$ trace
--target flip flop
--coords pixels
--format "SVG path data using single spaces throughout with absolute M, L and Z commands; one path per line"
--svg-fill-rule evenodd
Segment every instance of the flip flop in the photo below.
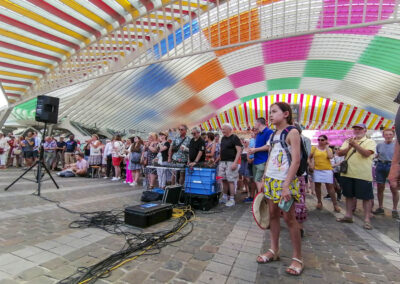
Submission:
M 342 223 L 353 223 L 353 219 L 351 218 L 344 217 L 342 218 L 337 218 L 336 221 Z
M 374 227 L 370 224 L 372 223 L 366 222 L 365 221 L 363 228 L 367 230 L 372 230 L 373 228 Z

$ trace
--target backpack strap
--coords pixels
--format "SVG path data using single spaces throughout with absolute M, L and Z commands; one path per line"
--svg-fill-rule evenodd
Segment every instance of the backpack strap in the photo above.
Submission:
M 286 138 L 288 134 L 291 130 L 295 128 L 295 126 L 289 126 L 283 130 L 280 135 L 280 139 L 276 141 L 273 140 L 275 135 L 276 131 L 272 134 L 271 141 L 271 145 L 273 148 L 273 145 L 279 142 L 279 144 L 280 142 L 283 149 L 284 149 L 288 159 L 289 165 L 290 167 L 291 161 L 291 154 L 288 148 L 288 146 L 286 142 Z

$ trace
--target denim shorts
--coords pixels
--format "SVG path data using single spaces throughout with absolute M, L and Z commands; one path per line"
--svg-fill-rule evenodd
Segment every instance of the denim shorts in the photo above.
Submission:
M 376 182 L 379 184 L 385 184 L 390 171 L 391 163 L 386 163 L 378 162 L 376 168 L 375 172 L 376 178 Z

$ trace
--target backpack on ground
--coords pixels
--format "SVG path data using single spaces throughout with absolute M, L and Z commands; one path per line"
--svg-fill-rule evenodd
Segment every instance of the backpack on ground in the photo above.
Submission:
M 308 158 L 307 151 L 304 144 L 303 140 L 300 135 L 300 164 L 296 174 L 296 176 L 302 176 L 308 169 Z M 289 162 L 289 166 L 290 166 L 292 159 L 292 157 L 287 145 L 286 140 L 286 138 L 288 134 L 292 129 L 296 129 L 296 127 L 294 126 L 288 126 L 287 128 L 282 131 L 280 135 L 280 139 L 274 143 L 280 142 L 282 147 L 285 151 Z M 271 142 L 274 141 L 274 137 L 276 133 L 276 131 L 272 134 L 271 141 Z

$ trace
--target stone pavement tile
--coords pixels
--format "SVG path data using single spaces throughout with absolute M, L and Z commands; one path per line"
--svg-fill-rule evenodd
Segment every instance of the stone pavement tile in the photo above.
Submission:
M 231 270 L 230 276 L 233 277 L 243 280 L 251 282 L 253 282 L 253 284 L 256 280 L 256 273 L 237 267 L 233 267 L 232 272 Z
M 245 280 L 231 276 L 227 279 L 226 284 L 246 284 L 255 283 L 253 282 L 245 281 Z
M 351 272 L 349 273 L 345 273 L 345 275 L 346 279 L 353 283 L 368 283 L 368 279 L 359 274 L 351 273 Z
M 242 252 L 250 253 L 255 255 L 259 255 L 260 253 L 260 248 L 251 247 L 247 246 L 241 246 L 243 247 L 239 250 Z
M 7 265 L 1 266 L 0 269 L 2 271 L 15 276 L 16 275 L 26 270 L 36 266 L 36 264 L 32 262 L 26 260 L 22 260 L 20 261 L 11 263 Z
M 189 262 L 185 263 L 185 267 L 193 269 L 200 271 L 203 271 L 205 269 L 209 262 L 207 261 L 202 261 L 194 259 L 191 259 Z
M 2 266 L 7 265 L 11 263 L 15 263 L 20 261 L 24 259 L 9 253 L 7 253 L 5 254 L 0 255 L 0 266 Z
M 183 264 L 181 261 L 174 259 L 170 259 L 172 260 L 167 261 L 163 266 L 165 269 L 174 271 L 178 272 L 182 268 Z
M 73 266 L 78 267 L 89 267 L 100 261 L 98 259 L 90 256 L 85 256 L 83 257 L 78 259 L 73 262 L 72 263 Z
M 42 242 L 35 245 L 37 247 L 41 248 L 45 250 L 48 250 L 59 246 L 59 243 L 56 242 L 52 240 L 48 240 L 43 242 Z
M 56 269 L 45 273 L 45 276 L 59 280 L 65 279 L 76 272 L 76 268 L 69 265 L 64 265 L 66 266 L 62 266 Z
M 11 253 L 22 258 L 28 258 L 30 256 L 43 252 L 44 250 L 37 247 L 34 247 L 30 246 L 22 249 L 13 252 Z
M 236 257 L 239 253 L 239 251 L 237 250 L 224 247 L 220 247 L 218 251 L 219 254 L 227 255 L 229 256 Z
M 360 273 L 360 270 L 358 266 L 351 266 L 347 265 L 339 264 L 339 268 L 340 266 L 341 271 L 346 272 Z
M 29 284 L 52 284 L 57 282 L 57 280 L 55 279 L 50 278 L 45 276 L 42 276 L 38 277 L 29 281 Z
M 149 274 L 143 271 L 139 270 L 133 270 L 126 274 L 121 280 L 131 284 L 141 284 L 147 278 Z
M 211 261 L 206 268 L 207 271 L 209 271 L 221 274 L 221 275 L 228 276 L 230 273 L 232 267 L 228 265 L 217 262 Z
M 42 251 L 42 252 L 31 256 L 27 258 L 28 260 L 33 262 L 37 264 L 41 264 L 54 259 L 58 257 L 59 256 L 55 254 L 48 251 Z
M 245 260 L 237 259 L 233 267 L 234 268 L 239 268 L 254 272 L 255 273 L 257 273 L 258 265 L 253 259 L 253 261 L 249 261 Z
M 192 254 L 184 252 L 178 251 L 174 256 L 175 259 L 186 262 L 186 261 L 190 260 L 193 256 Z
M 29 281 L 33 279 L 43 275 L 46 271 L 44 268 L 38 267 L 34 267 L 30 269 L 24 271 L 18 275 L 18 278 L 27 281 Z
M 125 275 L 125 274 L 122 270 L 118 269 L 117 270 L 113 270 L 110 275 L 107 278 L 103 279 L 111 283 L 114 283 Z
M 213 261 L 221 263 L 232 266 L 236 259 L 237 258 L 226 255 L 220 254 L 216 253 L 218 254 L 215 254 L 212 260 Z
M 177 276 L 178 279 L 181 279 L 190 282 L 194 282 L 197 280 L 201 273 L 201 271 L 192 269 L 190 268 L 184 268 Z
M 213 255 L 212 253 L 209 253 L 205 251 L 201 251 L 202 250 L 198 251 L 198 252 L 194 254 L 194 259 L 195 259 L 203 261 L 207 261 L 211 259 L 212 259 Z
M 68 264 L 68 260 L 65 260 L 67 259 L 60 257 L 58 257 L 56 258 L 41 264 L 40 266 L 50 270 L 52 270 L 64 265 Z
M 200 276 L 197 282 L 196 283 L 215 284 L 221 284 L 226 282 L 227 278 L 227 277 L 218 273 L 213 272 L 209 271 L 204 271 Z
M 159 269 L 156 271 L 150 276 L 151 278 L 163 283 L 166 283 L 174 277 L 176 273 L 172 271 L 163 269 Z
M 11 275 L 5 272 L 1 271 L 0 272 L 0 280 L 6 279 L 12 277 Z
M 68 245 L 61 245 L 59 246 L 48 250 L 56 255 L 63 256 L 67 254 L 76 250 L 77 249 Z
M 20 284 L 20 281 L 18 281 L 11 279 L 1 279 L 0 277 L 0 284 Z

